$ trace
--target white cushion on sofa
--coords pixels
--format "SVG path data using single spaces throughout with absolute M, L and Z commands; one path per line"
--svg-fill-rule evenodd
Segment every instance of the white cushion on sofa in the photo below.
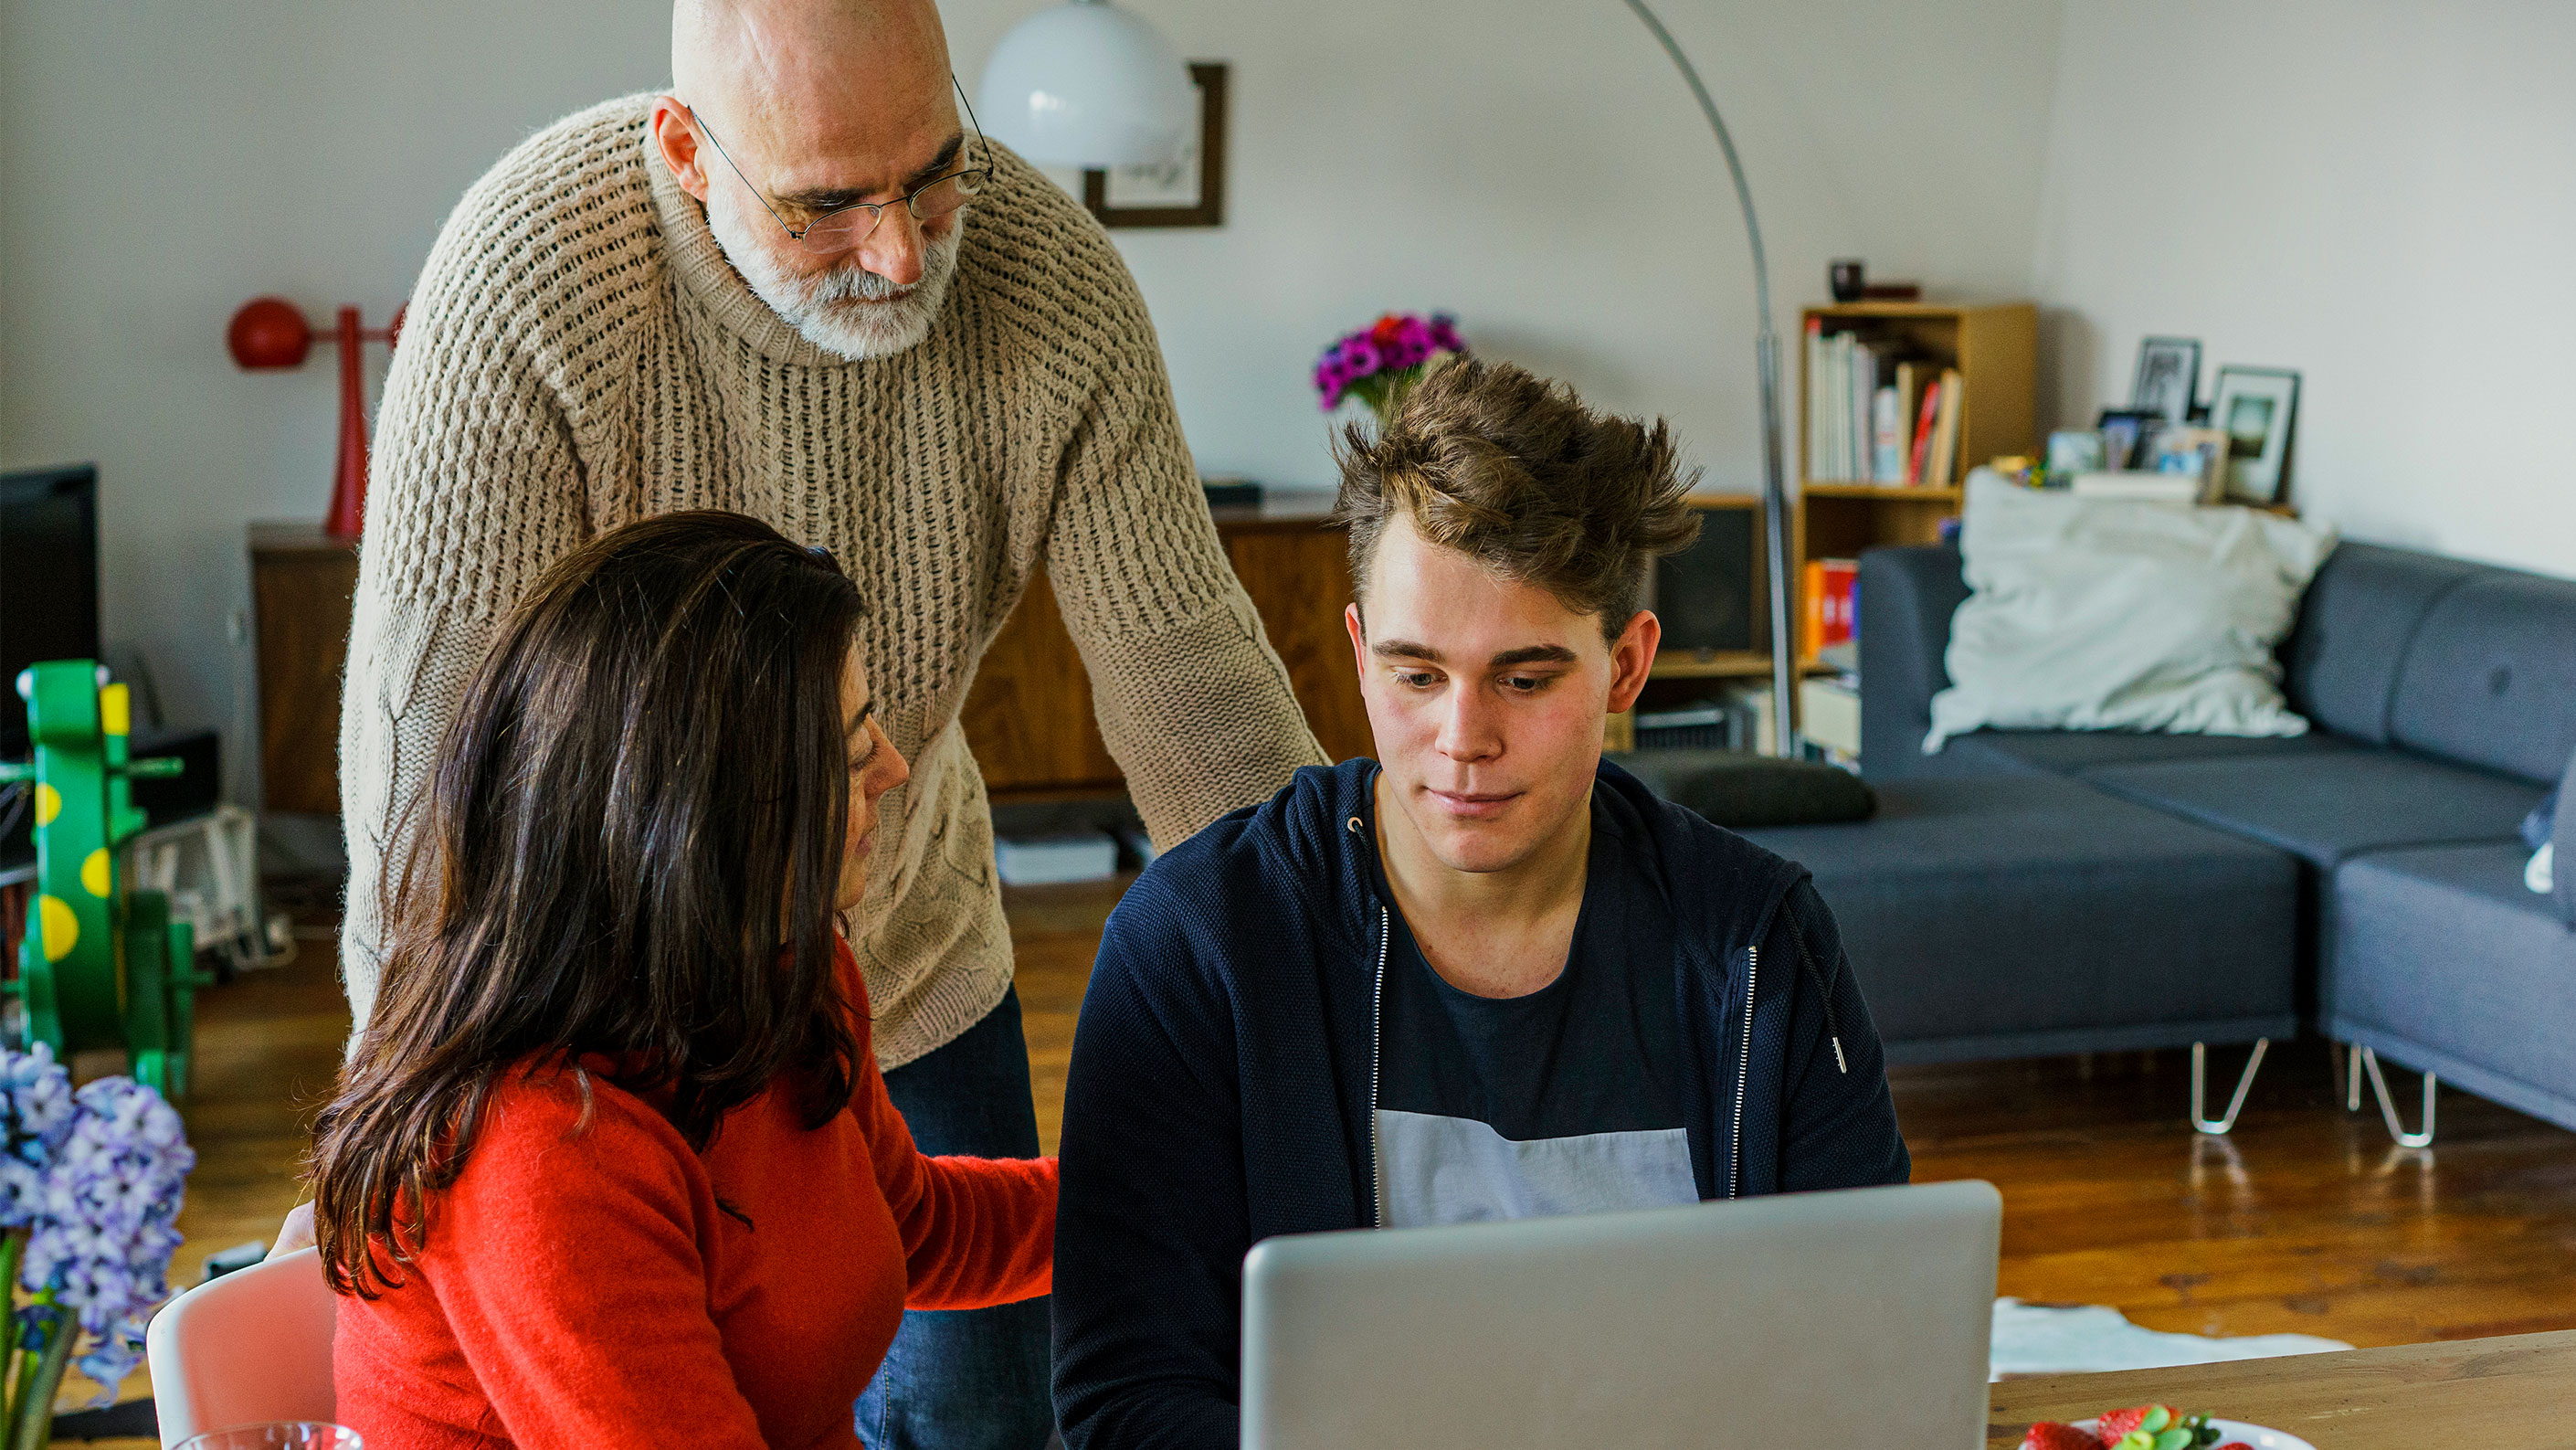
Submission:
M 1981 469 L 1968 482 L 1961 546 L 1970 595 L 1955 614 L 1945 659 L 1952 684 L 1933 698 L 1926 753 L 1973 729 L 2113 729 L 2249 736 L 2302 734 L 2308 723 L 2285 707 L 2273 650 L 2294 622 L 2301 594 L 2336 543 L 2333 530 L 2254 510 L 2076 498 L 2063 492 L 2025 490 Z

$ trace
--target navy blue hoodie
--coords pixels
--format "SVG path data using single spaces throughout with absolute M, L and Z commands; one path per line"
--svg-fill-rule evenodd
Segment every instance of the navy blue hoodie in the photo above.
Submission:
M 1081 1013 L 1065 1101 L 1053 1308 L 1055 1402 L 1069 1450 L 1237 1450 L 1240 1263 L 1251 1245 L 1271 1235 L 1365 1227 L 1374 1221 L 1375 994 L 1390 918 L 1373 882 L 1375 762 L 1305 769 L 1272 801 L 1225 817 L 1161 858 L 1131 887 L 1109 920 Z M 1685 1128 L 1702 1199 L 1904 1182 L 1911 1170 L 1887 1088 L 1880 1045 L 1825 908 L 1801 868 L 1661 799 L 1606 760 L 1595 788 L 1620 793 L 1648 825 L 1675 925 Z

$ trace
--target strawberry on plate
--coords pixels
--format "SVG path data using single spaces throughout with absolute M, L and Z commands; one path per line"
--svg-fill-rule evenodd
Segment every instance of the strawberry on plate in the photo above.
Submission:
M 2150 1405 L 2106 1412 L 2096 1420 L 2098 1440 L 2105 1445 L 2113 1445 L 2140 1428 L 2150 1411 L 2165 1408 L 2170 1418 L 2171 1412 L 2169 1407 Z
M 2058 1422 L 2039 1422 L 2031 1426 L 2024 1441 L 2024 1450 L 2102 1450 L 2102 1443 L 2093 1434 L 2069 1424 Z
M 2106 1413 L 2065 1426 L 2081 1438 L 2055 1439 L 2043 1444 L 2035 1438 L 2025 1442 L 2025 1450 L 2089 1450 L 2112 1450 L 2256 1450 L 2315 1450 L 2307 1441 L 2283 1432 L 2197 1413 L 2186 1414 L 2167 1405 L 2145 1405 Z

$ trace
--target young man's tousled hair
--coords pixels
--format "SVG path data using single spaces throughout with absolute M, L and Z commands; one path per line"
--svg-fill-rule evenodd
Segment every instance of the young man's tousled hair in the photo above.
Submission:
M 1595 412 L 1565 385 L 1544 380 L 1515 365 L 1458 358 L 1411 387 L 1377 435 L 1354 424 L 1337 450 L 1341 473 L 1335 519 L 1348 526 L 1351 572 L 1364 617 L 1370 565 L 1386 525 L 1401 513 L 1426 542 L 1464 553 L 1506 578 L 1544 588 L 1569 610 L 1598 615 L 1606 638 L 1614 642 L 1640 606 L 1651 561 L 1689 546 L 1699 531 L 1697 515 L 1683 500 L 1697 475 L 1680 475 L 1668 427 Z

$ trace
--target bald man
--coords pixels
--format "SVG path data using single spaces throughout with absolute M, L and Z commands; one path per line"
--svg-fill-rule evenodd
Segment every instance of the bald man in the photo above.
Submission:
M 674 16 L 672 91 L 613 100 L 552 125 L 510 153 L 465 195 L 432 250 L 386 385 L 344 701 L 341 772 L 352 869 L 342 963 L 358 1022 L 372 1006 L 386 914 L 427 766 L 496 622 L 551 562 L 597 532 L 643 515 L 700 506 L 740 510 L 835 555 L 870 604 L 862 639 L 886 732 L 914 767 L 887 799 L 864 904 L 846 926 L 865 970 L 888 1087 L 925 1151 L 1008 1156 L 1039 1151 L 984 786 L 957 720 L 981 656 L 1042 566 L 1091 676 L 1099 726 L 1157 843 L 1170 845 L 1323 759 L 1214 533 L 1138 291 L 1098 224 L 1041 174 L 976 133 L 955 86 L 938 15 L 928 0 L 683 0 Z M 860 1412 L 860 1436 L 875 1447 L 1039 1446 L 1049 1433 L 1044 1300 L 969 1314 L 912 1314 Z

